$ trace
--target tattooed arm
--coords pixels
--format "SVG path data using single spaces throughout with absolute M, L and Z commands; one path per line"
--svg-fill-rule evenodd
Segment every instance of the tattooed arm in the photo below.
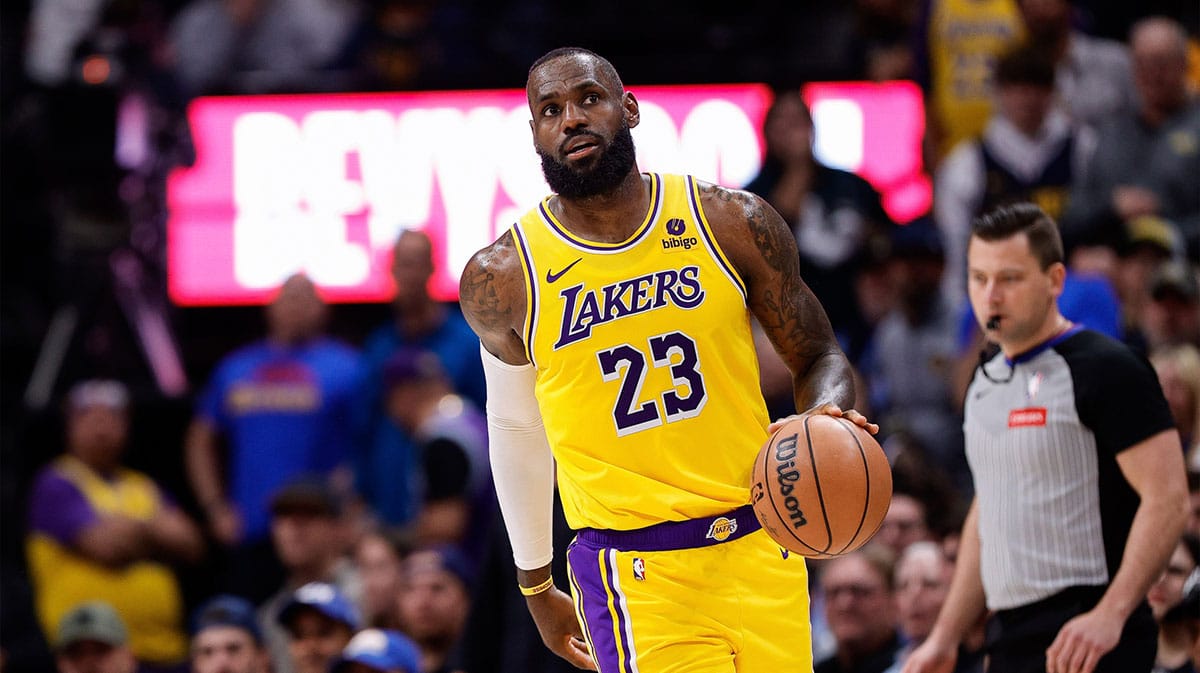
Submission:
M 485 349 L 504 362 L 516 365 L 528 363 L 521 336 L 525 311 L 524 281 L 511 230 L 492 244 L 476 253 L 466 266 L 460 280 L 459 301 L 465 318 L 480 339 Z
M 535 373 L 527 358 L 521 337 L 526 307 L 524 279 L 511 231 L 491 245 L 478 252 L 467 265 L 460 281 L 460 302 L 465 318 L 479 336 L 485 352 L 481 352 L 487 383 L 487 412 L 490 459 L 496 493 L 513 550 L 519 586 L 539 589 L 525 601 L 546 646 L 578 668 L 596 670 L 585 641 L 570 596 L 553 585 L 551 578 L 554 471 L 551 453 L 534 393 Z
M 701 204 L 722 248 L 733 264 L 747 287 L 749 307 L 792 374 L 795 404 L 798 411 L 815 410 L 828 404 L 849 411 L 855 398 L 854 380 L 849 362 L 837 342 L 824 309 L 800 277 L 798 252 L 792 232 L 779 214 L 762 199 L 747 192 L 701 183 Z

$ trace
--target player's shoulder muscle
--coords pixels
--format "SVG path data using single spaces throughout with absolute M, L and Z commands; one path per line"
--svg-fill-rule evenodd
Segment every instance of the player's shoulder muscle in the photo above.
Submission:
M 468 262 L 460 279 L 459 302 L 464 316 L 489 351 L 506 361 L 516 364 L 526 361 L 520 337 L 524 319 L 526 306 L 524 275 L 511 230 L 507 231 L 490 245 L 476 252 Z
M 763 198 L 744 190 L 732 189 L 698 180 L 702 207 L 709 224 L 723 249 L 746 280 L 751 281 L 759 275 L 762 264 L 777 272 L 788 268 L 796 263 L 798 256 L 794 237 L 786 222 Z

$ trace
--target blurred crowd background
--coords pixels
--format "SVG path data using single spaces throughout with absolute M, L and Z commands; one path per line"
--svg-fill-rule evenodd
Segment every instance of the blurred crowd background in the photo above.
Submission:
M 383 670 L 532 672 L 566 670 L 541 645 L 516 586 L 488 472 L 482 372 L 475 340 L 455 305 L 431 298 L 432 244 L 420 231 L 401 234 L 392 253 L 396 297 L 391 304 L 329 304 L 303 274 L 290 278 L 267 307 L 175 307 L 165 296 L 166 175 L 196 160 L 185 110 L 200 95 L 519 88 L 533 59 L 560 45 L 586 46 L 611 59 L 628 85 L 764 82 L 777 92 L 763 127 L 766 149 L 762 171 L 747 187 L 777 207 L 796 233 L 804 277 L 822 301 L 860 377 L 858 408 L 878 423 L 895 472 L 896 496 L 875 545 L 845 558 L 812 564 L 814 644 L 821 671 L 883 672 L 927 634 L 950 580 L 957 532 L 972 490 L 961 447 L 961 398 L 984 343 L 965 302 L 965 246 L 972 217 L 1007 200 L 1032 200 L 1060 220 L 1071 264 L 1061 305 L 1068 318 L 1123 340 L 1147 357 L 1159 373 L 1188 455 L 1194 520 L 1150 599 L 1161 622 L 1160 670 L 1179 670 L 1199 654 L 1200 468 L 1200 8 L 1194 0 L 885 0 L 713 3 L 615 1 L 569 5 L 539 0 L 37 0 L 0 5 L 0 233 L 0 486 L 0 670 L 325 671 L 332 664 Z M 870 183 L 813 158 L 813 118 L 797 91 L 805 81 L 916 80 L 926 100 L 925 165 L 935 187 L 931 212 L 903 226 L 890 221 Z M 790 378 L 768 346 L 760 349 L 762 387 L 774 417 L 791 413 Z M 978 670 L 981 631 L 970 644 L 959 670 Z M 557 548 L 571 535 L 558 515 Z

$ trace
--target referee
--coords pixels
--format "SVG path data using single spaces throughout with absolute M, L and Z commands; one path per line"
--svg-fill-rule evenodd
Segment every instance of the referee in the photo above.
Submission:
M 992 611 L 988 626 L 989 673 L 1149 673 L 1155 660 L 1156 627 L 1144 595 L 1162 570 L 1181 533 L 1187 514 L 1187 493 L 1181 444 L 1156 377 L 1148 363 L 1118 342 L 1067 321 L 1055 305 L 1065 278 L 1061 240 L 1055 222 L 1032 203 L 998 208 L 974 221 L 968 249 L 968 294 L 978 322 L 1001 351 L 978 367 L 965 401 L 964 440 L 976 491 L 962 534 L 958 563 L 949 595 L 928 638 L 907 660 L 903 673 L 950 673 L 961 637 L 986 608 Z

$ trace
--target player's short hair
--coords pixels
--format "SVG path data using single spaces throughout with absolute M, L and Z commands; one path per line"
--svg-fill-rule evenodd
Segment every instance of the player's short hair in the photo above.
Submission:
M 988 242 L 1004 240 L 1021 233 L 1026 234 L 1031 251 L 1044 271 L 1056 263 L 1062 263 L 1065 258 L 1062 240 L 1056 223 L 1048 214 L 1035 204 L 1027 202 L 1018 202 L 1000 206 L 976 218 L 972 223 L 972 236 Z
M 588 49 L 580 47 L 561 47 L 552 50 L 535 60 L 528 70 L 527 80 L 533 76 L 534 72 L 547 62 L 564 57 L 585 56 L 595 60 L 599 66 L 599 69 L 604 76 L 612 79 L 621 91 L 625 90 L 623 83 L 612 63 L 604 57 Z

